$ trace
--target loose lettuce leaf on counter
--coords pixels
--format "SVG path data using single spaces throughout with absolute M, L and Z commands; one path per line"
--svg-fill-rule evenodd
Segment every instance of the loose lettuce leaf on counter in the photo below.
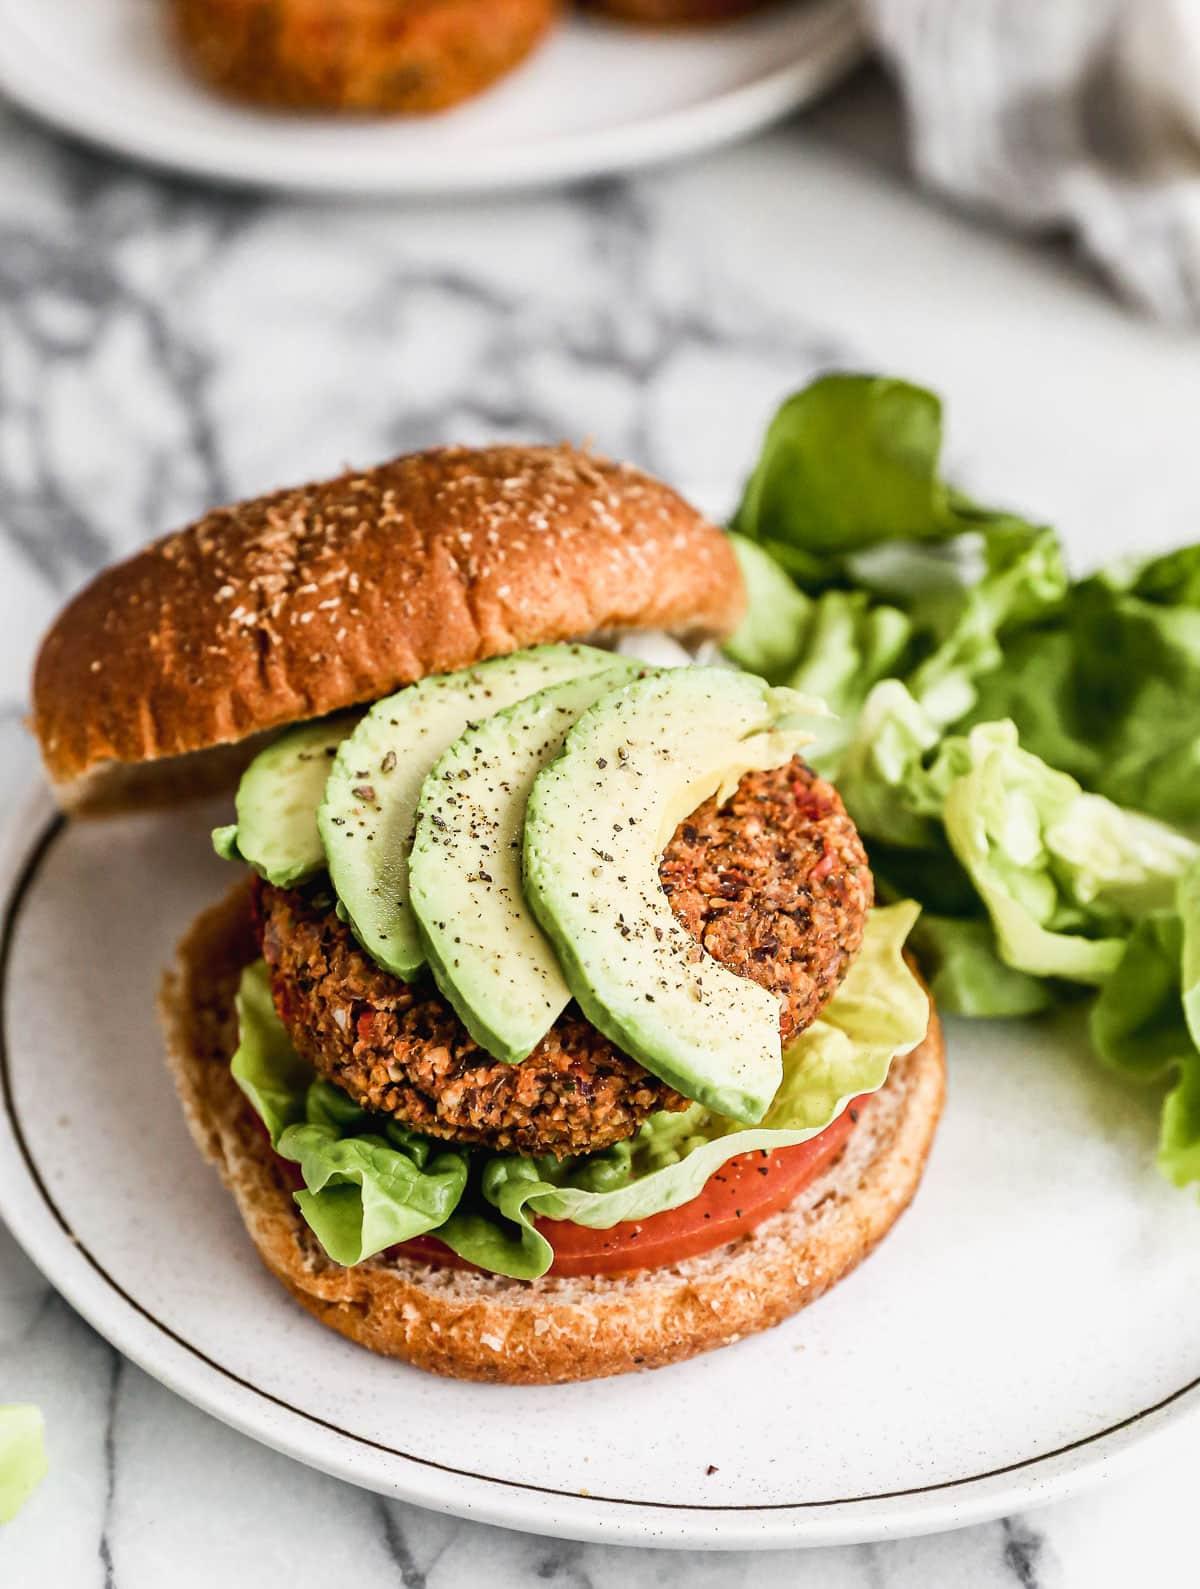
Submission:
M 45 1476 L 47 1468 L 42 1414 L 36 1406 L 25 1404 L 0 1405 L 0 1525 L 11 1521 Z
M 815 1022 L 785 1051 L 784 1080 L 762 1124 L 749 1129 L 694 1105 L 683 1113 L 654 1115 L 632 1139 L 596 1155 L 571 1160 L 529 1159 L 440 1145 L 363 1111 L 296 1059 L 272 1005 L 262 964 L 246 969 L 239 994 L 240 1043 L 232 1063 L 233 1074 L 269 1129 L 276 1152 L 300 1165 L 306 1189 L 296 1194 L 301 1212 L 335 1262 L 358 1263 L 398 1242 L 429 1230 L 467 1260 L 495 1272 L 529 1280 L 545 1273 L 553 1259 L 551 1246 L 533 1225 L 538 1215 L 603 1228 L 679 1206 L 697 1195 L 713 1172 L 730 1157 L 760 1148 L 771 1150 L 805 1141 L 829 1125 L 850 1098 L 882 1087 L 893 1058 L 913 1048 L 925 1034 L 929 1018 L 928 998 L 901 956 L 918 908 L 905 902 L 871 912 L 861 951 L 838 993 Z

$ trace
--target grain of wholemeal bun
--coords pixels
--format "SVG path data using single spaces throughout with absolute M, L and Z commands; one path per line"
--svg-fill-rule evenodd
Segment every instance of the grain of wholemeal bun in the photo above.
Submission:
M 522 61 L 545 35 L 561 11 L 561 0 L 170 0 L 174 30 L 183 59 L 210 87 L 232 99 L 281 110 L 357 114 L 419 114 L 442 110 L 482 91 Z
M 67 807 L 102 801 L 106 790 L 128 783 L 135 802 L 141 765 L 163 763 L 176 792 L 190 782 L 186 757 L 380 696 L 431 673 L 455 670 L 526 646 L 628 630 L 661 629 L 687 637 L 723 636 L 736 626 L 746 599 L 736 561 L 724 536 L 668 487 L 633 468 L 569 447 L 440 448 L 217 510 L 98 575 L 67 607 L 43 641 L 33 679 L 33 722 L 52 784 Z
M 944 1090 L 944 1050 L 936 1014 L 921 1045 L 893 1064 L 886 1086 L 870 1100 L 840 1156 L 787 1207 L 744 1237 L 702 1256 L 645 1272 L 567 1279 L 549 1275 L 531 1283 L 384 1255 L 346 1269 L 328 1260 L 294 1204 L 290 1183 L 231 1076 L 228 1061 L 236 1040 L 233 995 L 240 968 L 257 954 L 246 887 L 200 916 L 180 948 L 178 965 L 164 985 L 161 1003 L 172 1067 L 192 1136 L 229 1188 L 261 1260 L 298 1302 L 329 1327 L 372 1350 L 450 1377 L 514 1384 L 561 1383 L 663 1366 L 771 1327 L 822 1295 L 858 1264 L 889 1231 L 916 1192 L 941 1110 Z

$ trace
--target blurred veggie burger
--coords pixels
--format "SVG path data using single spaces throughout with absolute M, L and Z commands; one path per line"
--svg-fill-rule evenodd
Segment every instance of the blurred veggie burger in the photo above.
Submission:
M 743 614 L 742 580 L 727 539 L 661 483 L 569 447 L 438 450 L 214 513 L 103 574 L 72 603 L 45 640 L 35 675 L 35 727 L 63 805 L 93 811 L 193 792 L 239 775 L 234 816 L 214 844 L 249 873 L 186 937 L 162 998 L 172 1064 L 193 1136 L 227 1183 L 264 1262 L 315 1316 L 363 1345 L 444 1374 L 514 1383 L 566 1381 L 664 1364 L 770 1326 L 824 1292 L 884 1236 L 916 1189 L 943 1098 L 943 1054 L 936 1018 L 903 952 L 916 906 L 875 907 L 864 850 L 836 792 L 800 759 L 817 706 L 720 662 L 715 647 Z

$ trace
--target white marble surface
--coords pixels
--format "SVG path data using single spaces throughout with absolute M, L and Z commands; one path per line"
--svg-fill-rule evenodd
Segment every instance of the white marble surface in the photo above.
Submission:
M 728 507 L 773 402 L 825 363 L 850 361 L 910 375 L 939 388 L 950 401 L 953 472 L 973 491 L 1006 499 L 1059 523 L 1080 563 L 1123 547 L 1158 547 L 1200 535 L 1200 346 L 1134 320 L 1054 249 L 1011 241 L 922 202 L 897 174 L 895 115 L 888 97 L 868 79 L 814 117 L 741 149 L 672 173 L 567 194 L 451 209 L 323 206 L 265 201 L 152 179 L 67 146 L 0 109 L 0 799 L 33 770 L 21 722 L 33 645 L 65 595 L 101 563 L 216 501 L 442 439 L 587 437 L 685 484 L 715 512 Z M 1191 1510 L 1200 1429 L 1128 1480 L 1052 1508 L 952 1535 L 841 1550 L 710 1557 L 564 1544 L 458 1522 L 355 1491 L 260 1448 L 190 1408 L 122 1361 L 54 1296 L 0 1228 L 0 1400 L 35 1399 L 47 1410 L 51 1476 L 20 1517 L 0 1533 L 0 1584 L 185 1589 L 192 1584 L 401 1585 L 417 1589 L 489 1584 L 908 1586 L 1097 1586 L 1191 1580 L 1197 1571 Z

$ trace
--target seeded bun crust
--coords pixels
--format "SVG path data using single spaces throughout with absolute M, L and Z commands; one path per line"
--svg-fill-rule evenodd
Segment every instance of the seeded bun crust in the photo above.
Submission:
M 630 630 L 663 629 L 684 637 L 722 637 L 736 626 L 746 599 L 735 559 L 724 536 L 669 488 L 636 470 L 567 446 L 437 449 L 218 510 L 98 575 L 67 607 L 43 640 L 33 678 L 33 724 L 55 794 L 67 809 L 104 809 L 226 787 L 256 747 L 256 736 L 380 696 L 431 673 L 450 671 L 531 645 Z M 221 762 L 197 769 L 190 758 L 226 746 Z
M 559 1383 L 663 1366 L 773 1326 L 820 1296 L 871 1251 L 905 1209 L 918 1186 L 944 1097 L 944 1048 L 933 1009 L 927 1038 L 908 1056 L 894 1064 L 887 1085 L 872 1100 L 840 1157 L 788 1208 L 739 1241 L 673 1267 L 618 1277 L 543 1279 L 532 1284 L 383 1257 L 346 1270 L 329 1261 L 304 1223 L 227 1067 L 236 1039 L 232 996 L 241 967 L 258 954 L 243 886 L 199 918 L 182 944 L 176 969 L 165 981 L 161 1003 L 170 1060 L 192 1136 L 231 1192 L 263 1263 L 317 1319 L 365 1347 L 450 1377 L 515 1384 Z

